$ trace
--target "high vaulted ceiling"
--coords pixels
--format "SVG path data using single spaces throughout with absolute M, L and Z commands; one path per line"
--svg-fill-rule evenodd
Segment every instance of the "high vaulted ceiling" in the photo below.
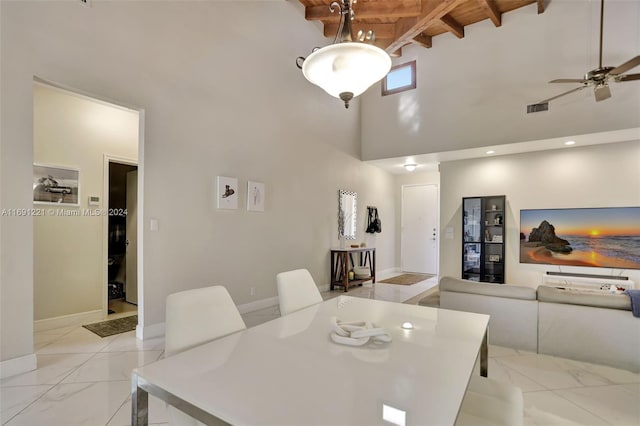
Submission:
M 444 33 L 450 32 L 459 38 L 464 38 L 464 27 L 489 18 L 496 27 L 500 27 L 502 14 L 537 2 L 538 13 L 543 13 L 550 0 L 356 0 L 352 0 L 355 17 L 353 24 L 353 32 L 373 30 L 376 36 L 376 45 L 384 49 L 390 54 L 394 53 L 399 54 L 399 49 L 408 44 L 416 44 L 429 49 L 432 45 L 432 38 Z M 334 0 L 299 0 L 305 7 L 305 16 L 307 20 L 317 20 L 323 23 L 325 37 L 335 37 L 339 21 L 339 13 L 330 11 L 329 6 Z

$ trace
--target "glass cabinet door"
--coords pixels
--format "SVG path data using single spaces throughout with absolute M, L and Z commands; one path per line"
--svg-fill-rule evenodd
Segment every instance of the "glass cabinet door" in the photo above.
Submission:
M 481 238 L 482 234 L 481 217 L 482 207 L 480 198 L 472 198 L 470 199 L 464 199 L 463 206 L 463 278 L 471 280 L 479 281 L 481 270 L 482 256 Z
M 465 199 L 463 208 L 464 238 L 465 242 L 481 242 L 481 198 L 475 198 L 473 199 Z

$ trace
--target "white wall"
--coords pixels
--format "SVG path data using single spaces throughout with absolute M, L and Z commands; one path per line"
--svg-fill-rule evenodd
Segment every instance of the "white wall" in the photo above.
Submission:
M 497 28 L 488 19 L 465 28 L 465 37 L 461 40 L 450 34 L 434 37 L 432 49 L 412 46 L 403 49 L 403 56 L 394 60 L 395 64 L 417 60 L 417 89 L 394 95 L 382 97 L 377 85 L 362 97 L 362 121 L 363 159 L 367 160 L 456 150 L 640 127 L 640 81 L 611 84 L 612 98 L 599 102 L 595 102 L 592 88 L 550 102 L 550 111 L 526 115 L 526 106 L 575 88 L 576 84 L 547 84 L 550 80 L 560 78 L 581 78 L 589 70 L 597 68 L 600 0 L 552 0 L 544 14 L 537 15 L 536 3 L 502 15 L 502 26 Z M 640 1 L 608 0 L 605 4 L 605 13 L 603 66 L 618 66 L 640 53 Z M 628 72 L 640 72 L 640 67 Z
M 2 141 L 2 206 L 30 207 L 32 148 L 32 88 L 34 76 L 145 111 L 144 149 L 139 156 L 144 180 L 143 293 L 142 323 L 147 326 L 163 322 L 165 295 L 178 290 L 214 284 L 226 284 L 236 304 L 276 296 L 275 273 L 284 270 L 306 266 L 320 285 L 328 283 L 330 246 L 337 244 L 337 189 L 357 190 L 359 197 L 359 230 L 363 230 L 367 203 L 378 205 L 391 223 L 395 221 L 393 177 L 360 161 L 359 105 L 356 101 L 348 111 L 337 101 L 306 81 L 295 65 L 295 58 L 326 42 L 316 25 L 304 21 L 302 6 L 297 2 L 95 2 L 88 8 L 74 2 L 0 2 L 1 25 Z M 2 360 L 32 352 L 33 286 L 33 222 L 2 217 Z M 241 179 L 240 210 L 233 212 L 215 210 L 214 184 L 217 174 Z M 266 183 L 266 212 L 245 212 L 246 183 L 249 178 Z M 379 270 L 395 266 L 393 227 L 376 237 Z M 158 219 L 159 231 L 149 232 L 150 218 Z M 250 297 L 250 287 L 256 287 L 256 296 Z
M 506 283 L 535 287 L 540 284 L 542 276 L 546 270 L 558 271 L 558 266 L 519 264 L 519 213 L 521 209 L 569 208 L 594 207 L 621 207 L 640 206 L 640 141 L 622 143 L 571 148 L 533 153 L 441 163 L 441 234 L 447 226 L 454 229 L 454 240 L 442 239 L 440 249 L 440 274 L 461 277 L 461 203 L 464 196 L 506 195 L 507 206 L 505 215 L 507 236 L 506 241 Z M 562 267 L 563 272 L 589 273 L 618 275 L 622 270 L 606 268 Z M 640 284 L 640 270 L 625 270 L 623 274 Z
M 33 117 L 34 139 L 34 162 L 75 168 L 79 169 L 80 182 L 79 207 L 60 207 L 48 205 L 34 205 L 47 215 L 34 217 L 34 319 L 37 320 L 102 309 L 105 291 L 103 242 L 105 235 L 104 217 L 84 214 L 85 209 L 106 209 L 104 189 L 104 154 L 137 160 L 139 118 L 136 112 L 77 96 L 37 83 L 34 87 L 34 113 Z M 101 206 L 88 206 L 88 195 L 98 195 L 103 202 Z M 80 212 L 81 216 L 60 216 L 68 213 Z

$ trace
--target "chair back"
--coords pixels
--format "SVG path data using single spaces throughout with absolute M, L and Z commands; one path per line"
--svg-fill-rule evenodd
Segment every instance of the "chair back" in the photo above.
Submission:
M 276 278 L 279 300 L 279 304 L 281 315 L 286 315 L 290 313 L 307 307 L 322 302 L 322 297 L 310 273 L 305 269 L 298 269 L 277 274 Z
M 166 300 L 165 341 L 165 357 L 167 357 L 204 343 L 247 328 L 238 310 L 225 287 L 219 285 L 196 289 L 183 291 L 169 295 Z

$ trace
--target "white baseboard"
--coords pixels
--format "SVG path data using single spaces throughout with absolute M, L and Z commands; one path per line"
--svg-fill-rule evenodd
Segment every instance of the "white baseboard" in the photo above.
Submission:
M 147 340 L 155 337 L 159 337 L 164 336 L 165 332 L 165 323 L 164 322 L 160 323 L 154 324 L 147 326 L 141 326 L 139 323 L 136 327 L 136 338 L 139 340 Z
M 7 360 L 0 362 L 0 379 L 35 370 L 37 367 L 37 358 L 35 353 Z
M 34 331 L 44 331 L 64 327 L 81 325 L 93 322 L 104 320 L 104 314 L 102 310 L 91 311 L 66 315 L 62 316 L 39 320 L 34 321 Z
M 278 305 L 278 297 L 276 296 L 270 298 L 258 300 L 256 301 L 236 306 L 242 315 L 243 314 Z
M 383 270 L 376 271 L 376 280 L 378 281 L 382 279 L 386 279 L 396 275 L 402 272 L 400 268 L 398 267 L 394 267 Z

